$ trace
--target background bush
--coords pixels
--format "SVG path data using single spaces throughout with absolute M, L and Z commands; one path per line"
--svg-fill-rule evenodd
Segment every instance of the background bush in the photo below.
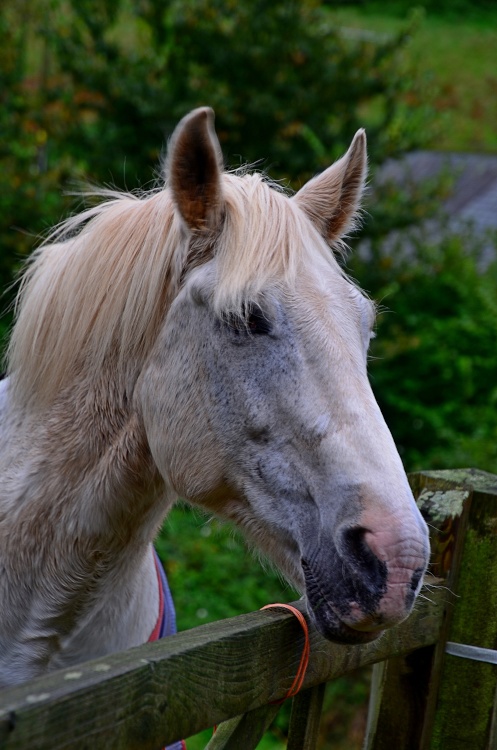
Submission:
M 495 10 L 495 5 L 494 0 L 422 0 L 414 5 L 437 15 L 447 15 L 459 18 L 462 16 L 472 16 L 490 10 Z M 377 0 L 342 0 L 339 5 L 346 6 L 357 6 L 363 11 L 376 13 L 377 12 L 388 15 L 393 14 L 404 15 L 412 10 L 413 4 L 410 0 L 383 0 L 380 2 Z M 330 6 L 335 4 L 332 0 L 326 0 L 326 4 Z
M 219 136 L 229 164 L 264 161 L 273 177 L 292 180 L 295 187 L 344 152 L 357 128 L 367 125 L 372 164 L 425 142 L 430 108 L 424 103 L 421 83 L 403 55 L 411 26 L 383 39 L 344 36 L 317 1 L 253 0 L 169 0 L 77 0 L 33 0 L 29 3 L 0 6 L 0 27 L 3 37 L 1 56 L 1 126 L 6 135 L 1 146 L 0 163 L 2 178 L 0 240 L 4 262 L 2 282 L 8 281 L 9 265 L 15 265 L 14 255 L 25 254 L 39 234 L 67 210 L 60 194 L 77 178 L 128 188 L 150 185 L 156 177 L 162 146 L 181 116 L 194 106 L 209 103 L 216 111 Z
M 497 296 L 497 263 L 495 259 L 483 272 L 481 259 L 493 247 L 492 257 L 497 259 L 497 234 L 477 237 L 470 225 L 465 231 L 440 233 L 440 226 L 432 239 L 433 229 L 401 234 L 386 255 L 380 243 L 374 243 L 372 255 L 365 261 L 359 253 L 350 259 L 353 273 L 381 304 L 377 325 L 377 337 L 372 343 L 369 370 L 373 389 L 408 470 L 472 466 L 497 472 Z
M 355 131 L 368 119 L 372 159 L 376 162 L 425 141 L 426 112 L 421 99 L 418 80 L 402 55 L 409 28 L 383 39 L 345 37 L 316 0 L 284 1 L 199 0 L 162 2 L 147 0 L 140 2 L 83 0 L 70 4 L 65 13 L 52 12 L 45 30 L 57 68 L 64 71 L 65 86 L 73 107 L 72 126 L 63 137 L 71 152 L 87 156 L 94 176 L 103 175 L 123 184 L 122 163 L 125 156 L 127 176 L 147 182 L 156 164 L 163 137 L 169 135 L 181 116 L 191 108 L 208 102 L 217 112 L 220 139 L 229 162 L 270 159 L 272 175 L 301 180 L 323 167 L 343 152 Z M 367 104 L 374 102 L 374 116 L 366 116 Z

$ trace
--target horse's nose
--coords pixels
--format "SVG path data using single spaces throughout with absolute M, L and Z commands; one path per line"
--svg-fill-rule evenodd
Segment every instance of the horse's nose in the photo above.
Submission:
M 371 630 L 389 626 L 401 621 L 409 614 L 420 586 L 427 563 L 428 551 L 425 536 L 417 525 L 397 524 L 392 520 L 390 526 L 385 525 L 378 530 L 358 525 L 341 528 L 337 542 L 337 548 L 344 567 L 344 576 L 350 577 L 355 596 L 349 603 L 349 611 L 343 619 L 346 624 L 358 630 Z

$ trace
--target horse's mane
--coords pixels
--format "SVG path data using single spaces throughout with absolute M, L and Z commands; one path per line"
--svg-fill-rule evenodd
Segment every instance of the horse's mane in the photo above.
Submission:
M 24 402 L 49 403 L 82 366 L 96 373 L 111 356 L 118 371 L 134 368 L 146 357 L 156 339 L 166 311 L 178 291 L 189 250 L 189 239 L 168 186 L 142 196 L 106 191 L 106 201 L 69 219 L 59 226 L 32 256 L 23 275 L 16 306 L 16 320 L 8 352 L 8 372 L 13 375 L 13 396 Z M 311 253 L 339 268 L 328 247 L 303 213 L 278 187 L 269 183 L 259 173 L 245 174 L 225 173 L 222 178 L 226 208 L 222 227 L 215 241 L 217 277 L 214 306 L 219 313 L 241 311 L 247 300 L 256 297 L 268 281 L 292 284 L 303 257 Z

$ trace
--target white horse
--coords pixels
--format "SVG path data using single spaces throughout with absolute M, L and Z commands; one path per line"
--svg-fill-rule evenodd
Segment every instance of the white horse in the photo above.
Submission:
M 161 591 L 151 543 L 178 495 L 236 523 L 306 597 L 310 618 L 325 637 L 346 643 L 367 642 L 408 615 L 422 583 L 428 556 L 427 529 L 415 505 L 398 453 L 371 391 L 366 372 L 368 346 L 375 317 L 374 306 L 344 274 L 334 255 L 357 213 L 366 173 L 366 136 L 359 130 L 345 156 L 291 197 L 257 174 L 224 173 L 211 109 L 194 110 L 179 123 L 170 144 L 165 188 L 141 197 L 111 194 L 106 202 L 68 221 L 36 252 L 23 280 L 9 353 L 9 377 L 1 387 L 0 475 L 0 686 L 13 685 L 46 672 L 143 643 L 156 627 Z

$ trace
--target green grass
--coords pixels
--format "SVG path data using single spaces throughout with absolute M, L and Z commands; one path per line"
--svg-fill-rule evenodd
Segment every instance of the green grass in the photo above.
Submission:
M 408 44 L 408 53 L 418 64 L 427 82 L 431 101 L 436 112 L 438 135 L 432 147 L 438 150 L 497 153 L 497 4 L 495 10 L 466 18 L 451 16 L 435 16 L 428 13 L 421 16 L 418 29 Z M 377 5 L 369 4 L 360 8 L 335 7 L 330 12 L 340 26 L 378 33 L 391 33 L 405 26 L 406 18 L 393 11 L 379 11 Z

